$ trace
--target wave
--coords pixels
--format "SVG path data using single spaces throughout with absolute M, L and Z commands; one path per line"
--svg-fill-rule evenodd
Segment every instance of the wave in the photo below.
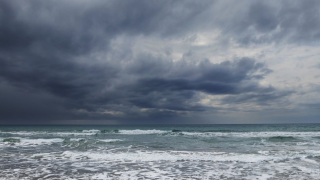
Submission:
M 78 148 L 82 149 L 82 148 L 86 149 L 89 144 L 93 143 L 95 142 L 89 142 L 89 140 L 80 138 L 67 138 L 63 140 L 62 145 L 63 146 Z
M 93 147 L 93 145 L 99 142 L 106 143 L 119 142 L 124 140 L 120 139 L 95 139 L 75 138 L 64 138 L 66 139 L 59 138 L 55 138 L 45 139 L 41 138 L 35 139 L 22 138 L 18 137 L 10 137 L 12 138 L 8 138 L 0 139 L 0 145 L 8 145 L 23 146 L 27 147 L 30 146 L 47 145 L 51 145 L 55 143 L 57 143 L 63 146 L 71 147 L 84 148 Z
M 6 138 L 5 140 L 4 138 L 2 142 L 7 143 L 20 143 L 20 139 L 16 138 Z
M 178 151 L 141 151 L 129 152 L 107 153 L 101 153 L 79 152 L 65 151 L 61 155 L 72 160 L 76 160 L 85 157 L 92 160 L 128 161 L 139 162 L 144 161 L 148 162 L 155 161 L 203 161 L 224 162 L 229 161 L 241 162 L 245 162 L 249 163 L 270 160 L 277 160 L 281 157 L 275 158 L 277 157 L 266 156 L 258 154 L 240 154 L 234 153 L 212 152 L 200 152 Z
M 63 142 L 63 139 L 59 138 L 47 139 L 29 139 L 14 137 L 16 138 L 7 138 L 2 141 L 4 145 L 8 145 L 25 146 L 31 146 L 46 145 L 50 145 L 54 143 L 59 143 Z
M 99 139 L 99 141 L 108 143 L 112 142 L 116 142 L 123 141 L 122 139 Z
M 28 166 L 28 169 L 20 169 L 27 171 L 26 176 L 30 179 L 36 179 L 40 177 L 48 177 L 53 174 L 60 174 L 62 169 L 71 170 L 77 173 L 66 173 L 62 175 L 67 179 L 289 179 L 319 179 L 318 168 L 318 162 L 308 157 L 308 154 L 299 154 L 295 155 L 277 154 L 279 155 L 270 154 L 274 151 L 262 151 L 257 154 L 247 154 L 224 152 L 210 152 L 170 151 L 119 151 L 105 150 L 100 152 L 92 151 L 71 151 L 44 153 L 36 153 L 24 158 L 28 158 L 29 162 L 33 162 L 39 164 L 44 163 L 39 172 L 39 166 Z M 7 168 L 3 174 L 10 175 L 16 171 Z M 52 167 L 57 167 L 55 172 Z M 34 176 L 37 173 L 41 175 Z M 287 154 L 287 151 L 282 152 Z
M 293 141 L 297 141 L 300 140 L 296 138 L 291 136 L 272 136 L 274 137 L 270 137 L 266 140 L 276 142 Z
M 173 129 L 172 132 L 182 132 L 182 130 Z
M 277 138 L 286 137 L 290 137 L 285 139 L 287 139 L 295 137 L 320 137 L 320 132 L 292 132 L 276 131 L 254 132 L 233 132 L 225 131 L 221 132 L 209 131 L 185 131 L 177 129 L 170 130 L 164 131 L 166 130 L 155 130 L 157 129 L 149 130 L 143 130 L 138 129 L 134 130 L 119 130 L 119 134 L 137 135 L 142 134 L 155 134 L 172 136 L 181 135 L 189 136 L 204 137 L 241 137 L 245 138 L 260 137 L 279 137 Z
M 90 136 L 95 135 L 101 132 L 99 131 L 101 130 L 84 130 L 81 132 L 56 132 L 38 131 L 20 131 L 4 132 L 0 132 L 0 134 L 4 135 L 9 135 L 26 136 L 40 136 L 38 135 L 47 136 Z
M 119 133 L 119 130 L 115 129 L 117 130 L 101 130 L 101 133 Z
M 317 158 L 319 155 L 319 151 L 309 150 L 311 151 L 304 151 L 300 153 L 294 152 L 288 154 L 288 151 L 259 151 L 254 154 L 227 152 L 219 152 L 187 151 L 157 151 L 133 150 L 129 149 L 126 151 L 114 151 L 112 150 L 99 152 L 77 151 L 64 151 L 63 153 L 59 154 L 58 158 L 74 161 L 78 161 L 82 159 L 86 159 L 90 161 L 118 162 L 130 162 L 134 163 L 141 162 L 187 162 L 185 161 L 194 162 L 213 162 L 236 163 L 273 163 L 299 159 L 313 161 L 313 163 L 318 164 L 318 162 L 309 158 Z M 48 157 L 54 157 L 55 154 L 40 153 L 42 154 L 35 154 L 32 156 L 36 157 L 43 154 Z
M 146 134 L 159 134 L 166 133 L 169 131 L 157 130 L 156 129 L 150 130 L 143 130 L 137 129 L 135 130 L 119 130 L 119 134 L 127 134 L 131 135 Z
M 299 138 L 312 137 L 316 137 L 320 136 L 320 132 L 241 132 L 243 133 L 235 132 L 179 132 L 182 133 L 182 134 L 187 136 L 204 137 L 227 137 L 250 138 L 257 138 L 262 137 L 267 138 L 272 137 L 276 137 L 281 138 L 282 136 L 284 140 L 285 137 L 293 138 L 294 136 L 294 138 L 299 137 Z M 171 134 L 168 135 L 176 135 L 171 133 Z
M 82 133 L 92 133 L 96 134 L 97 133 L 101 133 L 101 131 L 99 130 L 93 129 L 91 130 L 82 130 Z
M 185 131 L 177 129 L 169 130 L 160 130 L 156 129 L 142 130 L 141 129 L 127 130 L 121 129 L 123 130 L 114 129 L 116 130 L 102 130 L 93 129 L 89 130 L 85 130 L 66 132 L 67 131 L 59 132 L 33 131 L 22 131 L 0 132 L 3 137 L 7 136 L 8 138 L 13 135 L 18 136 L 26 137 L 30 136 L 59 136 L 63 137 L 80 136 L 95 136 L 101 134 L 111 134 L 134 135 L 141 135 L 154 134 L 168 136 L 179 136 L 184 135 L 182 136 L 205 137 L 235 137 L 244 138 L 263 137 L 267 138 L 274 137 L 280 137 L 278 138 L 284 137 L 303 138 L 307 137 L 318 138 L 320 137 L 320 131 L 306 132 L 296 132 L 276 131 L 254 132 L 230 132 L 225 130 L 213 131 Z

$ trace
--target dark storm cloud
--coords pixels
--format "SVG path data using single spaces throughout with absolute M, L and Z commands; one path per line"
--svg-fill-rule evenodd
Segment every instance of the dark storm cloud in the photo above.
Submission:
M 119 56 L 107 59 L 99 56 L 102 54 L 113 55 L 112 41 L 122 35 L 129 36 L 158 37 L 168 40 L 174 40 L 188 33 L 195 33 L 201 29 L 208 30 L 216 28 L 223 31 L 222 38 L 232 38 L 244 44 L 288 39 L 287 42 L 315 42 L 319 35 L 319 18 L 317 9 L 318 1 L 311 1 L 305 5 L 298 1 L 294 3 L 270 1 L 266 2 L 246 1 L 247 5 L 244 12 L 233 12 L 232 17 L 217 16 L 221 13 L 209 9 L 216 6 L 215 1 L 203 1 L 199 2 L 189 1 L 67 1 L 43 1 L 37 0 L 22 2 L 5 0 L 0 2 L 0 89 L 1 93 L 0 110 L 1 124 L 10 121 L 23 122 L 27 120 L 32 123 L 39 122 L 43 119 L 49 121 L 74 119 L 78 120 L 111 119 L 127 122 L 128 119 L 160 119 L 184 117 L 191 113 L 204 112 L 210 108 L 199 103 L 201 93 L 213 95 L 233 95 L 224 99 L 224 103 L 237 103 L 254 100 L 258 103 L 279 99 L 287 95 L 271 86 L 263 87 L 257 82 L 273 71 L 267 65 L 251 58 L 237 58 L 226 60 L 220 63 L 214 63 L 207 59 L 198 59 L 194 62 L 184 59 L 174 62 L 168 55 L 169 51 L 163 52 L 163 56 L 145 52 L 135 56 L 130 54 L 131 47 L 121 47 Z M 259 33 L 264 33 L 257 39 Z
M 139 87 L 139 91 L 146 93 L 152 91 L 162 91 L 166 90 L 175 91 L 185 91 L 192 90 L 206 92 L 210 94 L 239 94 L 244 92 L 257 91 L 260 87 L 256 84 L 245 84 L 244 81 L 249 81 L 256 78 L 262 78 L 265 74 L 265 69 L 262 63 L 256 63 L 254 59 L 247 58 L 243 58 L 232 62 L 228 61 L 225 61 L 219 64 L 214 64 L 206 60 L 200 62 L 199 65 L 194 65 L 193 68 L 189 68 L 188 65 L 185 65 L 186 70 L 179 70 L 170 77 L 164 78 L 149 78 L 141 79 L 138 84 Z M 256 75 L 253 74 L 259 72 L 262 74 Z M 183 73 L 183 76 L 179 75 Z
M 58 119 L 62 119 L 71 118 L 70 114 L 60 105 L 68 103 L 61 99 L 57 98 L 45 93 L 40 93 L 32 92 L 14 87 L 2 82 L 0 88 L 0 124 L 6 124 L 15 123 L 14 119 L 15 120 L 21 123 L 26 123 L 27 125 L 28 121 L 34 122 L 40 119 L 47 119 L 47 121 L 50 121 Z M 40 123 L 44 123 L 42 120 Z
M 204 92 L 210 94 L 239 94 L 251 92 L 271 92 L 275 90 L 271 87 L 265 88 L 259 86 L 255 81 L 256 77 L 262 78 L 265 74 L 265 68 L 263 64 L 257 63 L 252 59 L 246 58 L 214 64 L 206 60 L 203 61 L 197 65 L 182 61 L 176 63 L 168 61 L 164 64 L 165 59 L 158 59 L 148 56 L 150 64 L 138 62 L 146 59 L 135 59 L 134 62 L 143 67 L 131 66 L 124 68 L 107 63 L 96 65 L 79 64 L 75 62 L 70 64 L 59 62 L 59 59 L 37 59 L 29 60 L 27 65 L 24 63 L 25 57 L 15 59 L 15 63 L 11 64 L 9 62 L 2 59 L 2 62 L 6 62 L 6 66 L 2 66 L 1 75 L 6 82 L 10 82 L 13 85 L 33 91 L 51 94 L 64 100 L 59 105 L 65 108 L 65 112 L 70 111 L 65 118 L 93 118 L 98 119 L 111 117 L 119 119 L 124 118 L 148 118 L 156 116 L 163 117 L 176 117 L 189 111 L 205 111 L 206 107 L 195 102 L 199 100 L 197 96 L 197 92 Z M 45 65 L 40 61 L 48 61 L 56 63 Z M 106 108 L 110 113 L 103 113 Z M 78 109 L 77 114 L 71 115 Z M 125 79 L 132 78 L 129 82 Z M 114 87 L 110 90 L 107 88 Z M 42 99 L 41 95 L 38 98 Z
M 11 49 L 24 48 L 34 46 L 46 49 L 50 48 L 53 52 L 77 54 L 87 53 L 100 47 L 105 48 L 109 41 L 117 35 L 122 33 L 151 35 L 149 34 L 168 35 L 183 31 L 188 26 L 187 22 L 205 8 L 206 2 L 198 3 L 190 1 L 186 1 L 182 4 L 176 1 L 158 2 L 160 1 L 129 1 L 124 3 L 117 1 L 81 1 L 77 2 L 69 1 L 42 1 L 34 0 L 29 2 L 5 1 L 1 2 L 0 18 L 1 24 L 0 45 L 1 49 Z

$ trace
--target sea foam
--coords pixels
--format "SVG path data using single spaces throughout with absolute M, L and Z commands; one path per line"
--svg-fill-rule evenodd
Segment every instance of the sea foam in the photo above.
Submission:
M 152 129 L 154 130 L 143 130 L 137 129 L 135 130 L 119 130 L 119 134 L 128 134 L 132 135 L 145 134 L 157 134 L 166 133 L 169 131 L 158 130 Z

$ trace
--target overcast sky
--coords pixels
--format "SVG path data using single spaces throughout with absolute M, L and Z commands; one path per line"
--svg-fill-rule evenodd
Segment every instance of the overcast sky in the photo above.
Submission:
M 168 0 L 164 1 L 146 0 L 32 0 L 28 1 L 0 0 L 0 124 L 89 124 L 180 123 L 295 123 L 320 122 L 320 1 L 305 0 L 297 1 L 292 0 L 244 1 L 234 0 L 208 1 Z

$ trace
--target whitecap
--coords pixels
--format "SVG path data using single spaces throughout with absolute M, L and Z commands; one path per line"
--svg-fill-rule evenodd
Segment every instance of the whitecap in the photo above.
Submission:
M 62 155 L 73 160 L 80 159 L 78 158 L 84 157 L 88 158 L 92 160 L 123 161 L 143 162 L 164 161 L 174 161 L 172 162 L 181 161 L 203 161 L 224 162 L 230 161 L 241 162 L 255 162 L 278 159 L 278 158 L 256 154 L 243 154 L 231 153 L 209 152 L 199 152 L 177 151 L 137 151 L 133 152 L 103 153 L 79 152 L 64 151 Z
M 102 132 L 99 130 L 93 129 L 91 130 L 83 130 L 82 133 L 94 133 L 94 134 Z
M 145 134 L 159 134 L 166 133 L 169 131 L 157 130 L 156 129 L 150 130 L 143 130 L 137 129 L 135 130 L 119 130 L 119 134 L 128 134 L 132 135 Z
M 106 142 L 108 143 L 111 142 L 124 141 L 120 139 L 99 139 L 99 141 Z
M 29 139 L 16 137 L 12 137 L 12 139 L 17 139 L 20 141 L 18 142 L 3 142 L 0 144 L 7 145 L 11 145 L 13 144 L 17 146 L 29 146 L 46 145 L 50 145 L 54 143 L 59 143 L 63 142 L 63 139 L 59 138 L 45 139 Z

